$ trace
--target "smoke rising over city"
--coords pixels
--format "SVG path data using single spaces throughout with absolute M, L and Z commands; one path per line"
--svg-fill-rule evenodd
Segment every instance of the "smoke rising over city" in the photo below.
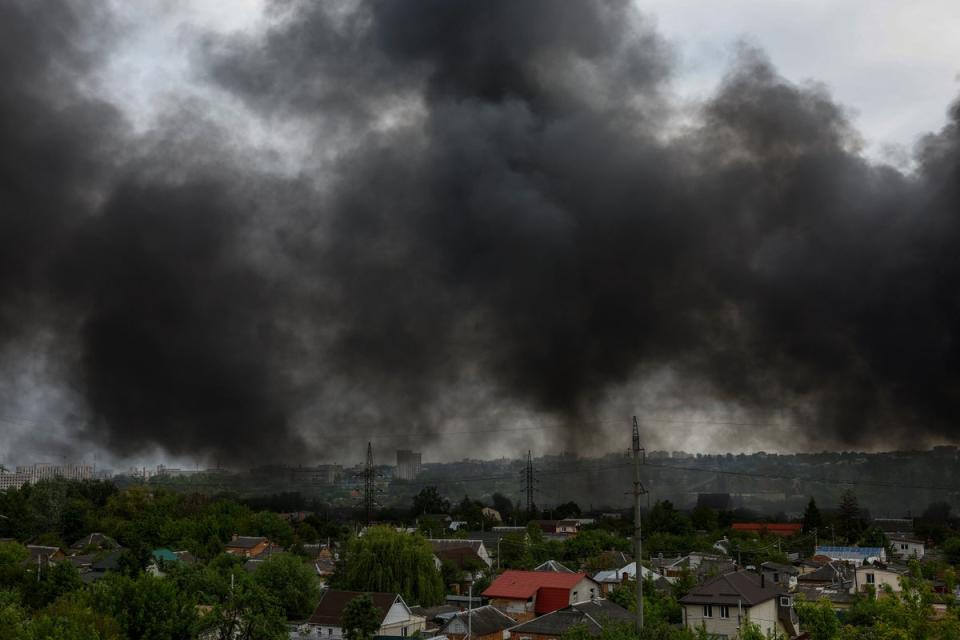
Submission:
M 464 455 L 503 453 L 485 441 L 498 438 L 518 452 L 530 445 L 594 452 L 626 448 L 629 416 L 639 414 L 654 446 L 677 446 L 670 433 L 685 419 L 723 426 L 700 444 L 728 449 L 754 444 L 785 449 L 878 448 L 957 441 L 960 410 L 960 105 L 943 105 L 949 124 L 922 137 L 906 169 L 869 158 L 849 112 L 824 86 L 785 79 L 761 49 L 741 44 L 717 89 L 695 104 L 678 101 L 671 88 L 679 73 L 674 49 L 640 8 L 620 0 L 274 2 L 260 30 L 190 33 L 190 80 L 204 92 L 168 101 L 146 127 L 98 85 L 129 25 L 121 16 L 63 0 L 43 4 L 15 1 L 0 5 L 0 349 L 2 418 L 64 425 L 56 434 L 29 428 L 4 441 L 9 449 L 42 450 L 48 435 L 61 448 L 98 448 L 120 459 L 158 450 L 166 455 L 245 463 L 360 455 L 367 433 L 404 446 L 411 438 Z

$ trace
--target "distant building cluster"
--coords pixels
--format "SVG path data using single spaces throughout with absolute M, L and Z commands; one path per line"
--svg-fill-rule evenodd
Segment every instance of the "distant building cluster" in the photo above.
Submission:
M 72 464 L 37 463 L 30 465 L 18 465 L 13 473 L 8 472 L 0 473 L 0 490 L 5 490 L 13 488 L 19 488 L 26 484 L 34 484 L 42 480 L 61 478 L 69 480 L 92 480 L 95 476 L 95 470 L 92 465 Z
M 397 465 L 396 478 L 400 480 L 415 480 L 420 473 L 421 469 L 421 453 L 408 450 L 397 450 Z

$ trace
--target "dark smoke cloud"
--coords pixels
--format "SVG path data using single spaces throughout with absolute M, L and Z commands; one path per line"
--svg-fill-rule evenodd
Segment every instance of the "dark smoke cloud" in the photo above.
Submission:
M 821 86 L 789 83 L 759 52 L 745 48 L 692 123 L 679 120 L 670 93 L 672 52 L 628 2 L 444 1 L 369 2 L 349 6 L 310 2 L 276 3 L 273 26 L 259 35 L 208 36 L 194 58 L 202 78 L 245 102 L 265 123 L 294 122 L 315 148 L 295 178 L 277 177 L 253 151 L 191 105 L 179 105 L 160 128 L 137 138 L 114 108 L 84 94 L 76 81 L 98 64 L 98 53 L 83 46 L 91 32 L 111 27 L 66 3 L 42 20 L 19 3 L 4 6 L 0 30 L 3 52 L 0 132 L 2 176 L 0 330 L 9 342 L 21 334 L 24 298 L 77 350 L 70 369 L 90 415 L 84 435 L 123 455 L 158 446 L 174 453 L 247 459 L 309 456 L 303 426 L 319 429 L 318 452 L 350 422 L 426 435 L 441 431 L 453 404 L 472 394 L 482 417 L 516 407 L 573 425 L 599 412 L 612 393 L 654 369 L 673 371 L 688 396 L 750 411 L 786 410 L 802 435 L 787 448 L 833 444 L 895 445 L 911 439 L 956 439 L 958 368 L 958 107 L 946 128 L 918 145 L 916 171 L 909 175 L 865 159 L 846 113 Z

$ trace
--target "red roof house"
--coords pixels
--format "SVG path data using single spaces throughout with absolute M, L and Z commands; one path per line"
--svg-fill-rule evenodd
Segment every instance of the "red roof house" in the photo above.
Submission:
M 575 603 L 589 601 L 600 596 L 601 591 L 598 583 L 584 573 L 566 573 L 508 570 L 494 580 L 482 595 L 503 612 L 520 621 L 526 621 L 537 615 L 553 612 Z
M 731 527 L 734 531 L 761 534 L 768 534 L 787 537 L 798 535 L 802 532 L 802 524 L 780 523 L 733 523 Z

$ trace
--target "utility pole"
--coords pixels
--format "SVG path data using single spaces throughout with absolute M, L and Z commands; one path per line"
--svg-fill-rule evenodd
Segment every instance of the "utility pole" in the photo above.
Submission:
M 634 544 L 636 575 L 636 630 L 638 634 L 642 633 L 644 625 L 642 558 L 641 504 L 641 497 L 646 491 L 641 482 L 640 466 L 645 456 L 645 449 L 640 447 L 639 423 L 635 415 L 633 419 L 632 444 L 632 454 L 634 461 L 634 478 L 632 494 L 634 498 Z

